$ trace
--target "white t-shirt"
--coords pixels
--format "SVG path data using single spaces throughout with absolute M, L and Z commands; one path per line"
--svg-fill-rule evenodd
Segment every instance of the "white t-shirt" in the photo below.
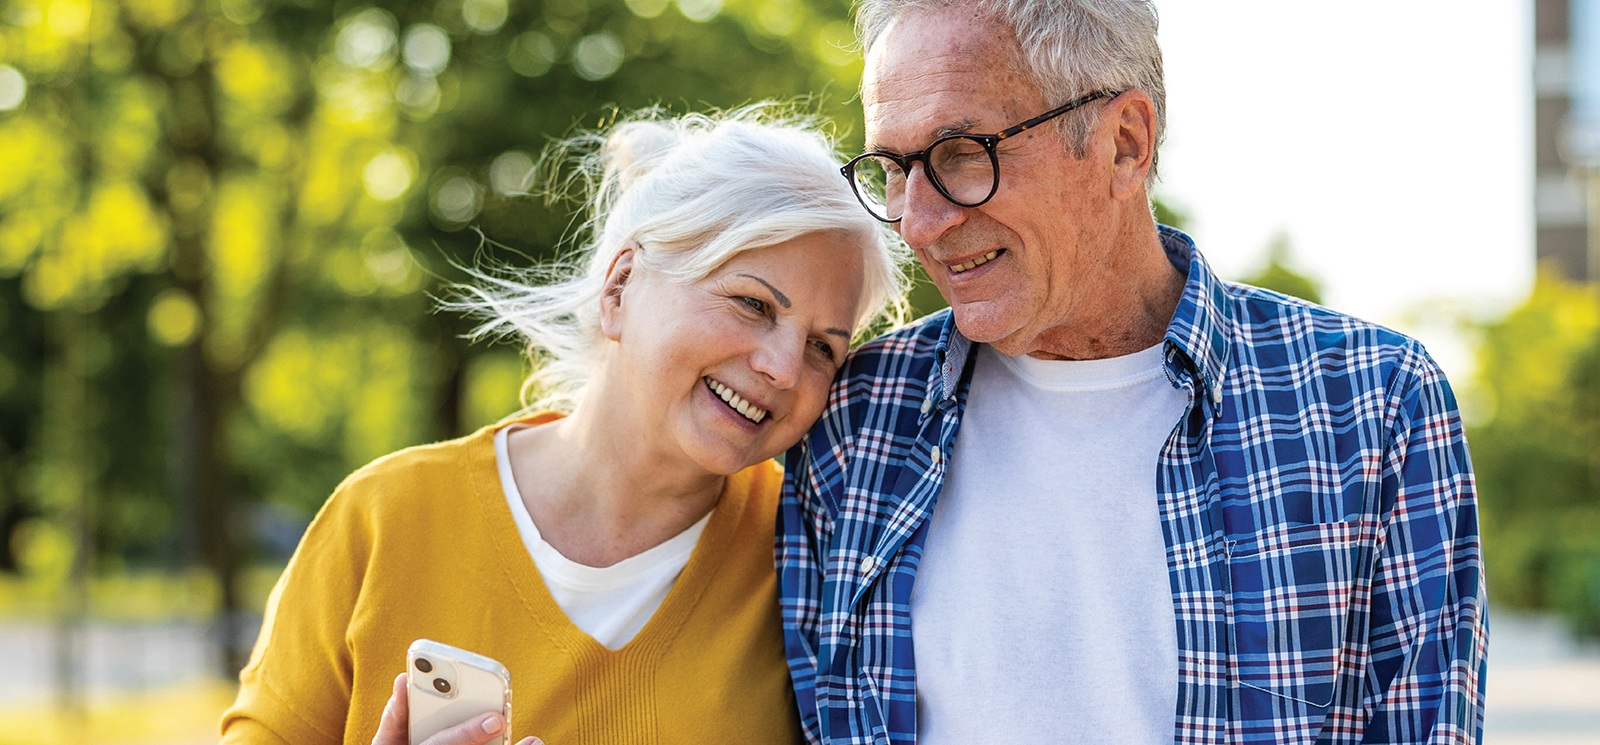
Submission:
M 559 607 L 577 627 L 611 650 L 621 649 L 644 627 L 662 603 L 689 560 L 698 541 L 710 519 L 710 513 L 681 533 L 652 548 L 607 567 L 597 568 L 571 561 L 543 540 L 523 501 L 512 474 L 507 444 L 510 431 L 520 427 L 512 426 L 498 430 L 495 437 L 496 458 L 503 490 L 516 525 L 546 586 Z
M 1177 685 L 1176 626 L 1156 491 L 1157 457 L 1187 407 L 1187 394 L 1172 387 L 1163 371 L 1160 346 L 1122 357 L 1087 361 L 1052 361 L 1007 357 L 981 344 L 965 412 L 942 493 L 938 498 L 913 591 L 911 610 L 917 688 L 919 745 L 1070 742 L 1170 744 L 1174 737 Z

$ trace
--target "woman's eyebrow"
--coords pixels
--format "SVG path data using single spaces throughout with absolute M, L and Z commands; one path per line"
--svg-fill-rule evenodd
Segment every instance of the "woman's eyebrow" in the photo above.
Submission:
M 750 274 L 739 273 L 738 276 L 752 279 L 759 282 L 772 292 L 779 303 L 786 309 L 791 308 L 792 304 L 785 294 L 784 294 L 764 279 Z

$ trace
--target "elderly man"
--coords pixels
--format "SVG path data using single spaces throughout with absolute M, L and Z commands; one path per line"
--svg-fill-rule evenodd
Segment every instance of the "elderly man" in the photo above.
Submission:
M 841 372 L 829 411 L 792 453 L 777 545 L 786 639 L 804 724 L 814 743 L 1248 742 L 1476 742 L 1480 737 L 1487 634 L 1473 474 L 1455 403 L 1444 376 L 1418 343 L 1392 331 L 1287 297 L 1217 279 L 1188 236 L 1153 222 L 1148 196 L 1164 126 L 1164 93 L 1155 8 L 1141 0 L 865 0 L 857 22 L 867 57 L 862 90 L 868 152 L 845 169 L 866 209 L 897 228 L 952 307 L 859 349 Z

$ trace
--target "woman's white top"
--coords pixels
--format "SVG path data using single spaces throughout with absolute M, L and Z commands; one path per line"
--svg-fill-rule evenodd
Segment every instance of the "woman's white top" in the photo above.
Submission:
M 575 625 L 609 650 L 621 649 L 642 629 L 661 605 L 688 561 L 710 518 L 710 513 L 679 534 L 652 548 L 607 567 L 592 567 L 569 560 L 543 539 L 532 519 L 515 483 L 507 445 L 509 432 L 523 427 L 511 426 L 499 430 L 495 436 L 496 457 L 501 483 L 514 521 L 539 573 L 555 602 Z

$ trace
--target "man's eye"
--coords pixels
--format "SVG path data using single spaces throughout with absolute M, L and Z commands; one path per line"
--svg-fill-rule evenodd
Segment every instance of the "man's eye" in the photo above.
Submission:
M 813 340 L 811 344 L 831 360 L 833 357 L 833 349 L 827 342 L 820 340 Z
M 739 300 L 745 304 L 753 311 L 759 314 L 765 314 L 768 305 L 763 301 L 752 297 L 740 297 Z

